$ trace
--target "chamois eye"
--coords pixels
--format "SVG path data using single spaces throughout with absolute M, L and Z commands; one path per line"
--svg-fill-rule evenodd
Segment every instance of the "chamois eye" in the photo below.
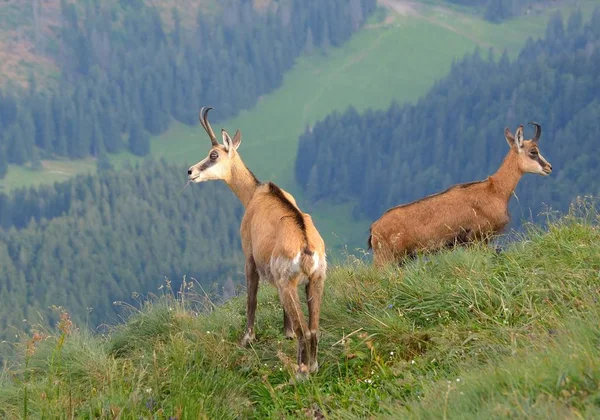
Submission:
M 530 152 L 530 156 L 535 158 L 536 157 L 537 157 L 539 153 L 538 152 L 537 150 L 533 150 L 531 151 Z
M 212 151 L 209 156 L 211 158 L 209 159 L 213 161 L 217 160 L 218 156 L 219 156 L 218 152 L 214 151 Z

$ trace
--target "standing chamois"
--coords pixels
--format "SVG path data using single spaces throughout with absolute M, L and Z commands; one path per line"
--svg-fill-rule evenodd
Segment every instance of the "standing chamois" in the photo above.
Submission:
M 552 172 L 552 167 L 540 153 L 538 144 L 541 133 L 541 126 L 534 122 L 530 122 L 535 128 L 534 138 L 524 141 L 522 124 L 518 127 L 514 137 L 508 127 L 505 129 L 505 137 L 510 147 L 508 154 L 495 174 L 482 181 L 456 185 L 443 192 L 428 196 L 420 200 L 390 209 L 371 225 L 368 246 L 373 249 L 375 266 L 382 266 L 393 261 L 400 261 L 419 252 L 436 250 L 457 244 L 464 244 L 478 239 L 486 241 L 494 234 L 502 231 L 509 221 L 508 203 L 523 173 L 534 173 L 545 176 Z
M 207 118 L 210 107 L 203 107 L 200 111 L 200 122 L 210 138 L 212 146 L 207 157 L 189 168 L 188 175 L 190 182 L 198 183 L 210 180 L 223 180 L 237 196 L 245 208 L 240 230 L 243 250 L 246 259 L 245 270 L 247 285 L 247 328 L 241 343 L 245 346 L 255 340 L 254 323 L 259 277 L 276 286 L 284 314 L 284 331 L 287 338 L 298 337 L 297 374 L 303 376 L 318 370 L 317 353 L 320 309 L 327 266 L 324 242 L 313 223 L 309 215 L 301 212 L 292 196 L 272 183 L 260 183 L 251 171 L 246 167 L 237 151 L 242 140 L 239 129 L 232 139 L 226 131 L 222 130 L 223 145 L 219 144 Z M 303 314 L 297 288 L 305 284 L 309 316 L 308 327 Z

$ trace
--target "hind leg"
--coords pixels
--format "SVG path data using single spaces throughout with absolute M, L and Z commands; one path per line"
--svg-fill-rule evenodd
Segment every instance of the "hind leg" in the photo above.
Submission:
M 306 286 L 306 291 L 309 314 L 309 328 L 310 334 L 309 357 L 309 370 L 311 373 L 317 371 L 319 366 L 317 357 L 318 351 L 318 336 L 320 313 L 324 283 L 324 277 L 322 276 L 313 275 Z
M 309 371 L 309 358 L 307 340 L 310 340 L 310 333 L 300 306 L 300 302 L 297 290 L 298 278 L 288 280 L 280 280 L 277 285 L 279 296 L 285 312 L 288 316 L 298 340 L 297 362 L 298 366 L 297 376 L 300 378 L 305 377 Z

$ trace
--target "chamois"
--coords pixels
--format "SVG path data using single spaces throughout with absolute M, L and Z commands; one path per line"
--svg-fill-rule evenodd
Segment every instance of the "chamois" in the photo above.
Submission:
M 534 122 L 530 122 L 535 128 L 534 138 L 527 140 L 523 139 L 523 125 L 519 126 L 513 136 L 507 126 L 504 133 L 510 149 L 502 164 L 495 174 L 482 181 L 455 185 L 443 192 L 431 195 L 417 201 L 390 209 L 371 225 L 368 246 L 373 249 L 375 266 L 382 266 L 393 261 L 400 261 L 420 251 L 432 251 L 456 244 L 464 244 L 477 239 L 487 241 L 492 235 L 502 231 L 509 221 L 508 203 L 523 173 L 533 173 L 546 176 L 552 172 L 552 167 L 540 153 L 538 144 L 541 133 L 541 126 Z
M 218 142 L 206 115 L 213 107 L 202 107 L 198 118 L 211 140 L 211 148 L 206 158 L 188 169 L 188 177 L 191 182 L 199 183 L 210 180 L 223 180 L 237 196 L 245 208 L 240 230 L 243 252 L 245 256 L 245 274 L 247 285 L 247 328 L 240 344 L 246 346 L 255 340 L 254 322 L 259 278 L 267 281 L 277 288 L 284 315 L 284 331 L 287 338 L 298 337 L 297 376 L 301 377 L 318 370 L 317 352 L 320 309 L 327 266 L 324 242 L 308 214 L 301 212 L 292 196 L 271 182 L 261 184 L 251 171 L 246 167 L 237 151 L 241 143 L 241 134 L 238 129 L 233 139 L 222 129 L 222 146 Z M 303 314 L 297 289 L 299 285 L 305 285 L 309 315 L 308 327 Z

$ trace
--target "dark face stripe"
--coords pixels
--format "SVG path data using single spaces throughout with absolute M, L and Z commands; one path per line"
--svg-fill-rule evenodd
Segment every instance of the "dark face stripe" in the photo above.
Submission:
M 201 172 L 213 166 L 217 163 L 217 161 L 213 161 L 209 159 L 199 167 L 199 171 Z

